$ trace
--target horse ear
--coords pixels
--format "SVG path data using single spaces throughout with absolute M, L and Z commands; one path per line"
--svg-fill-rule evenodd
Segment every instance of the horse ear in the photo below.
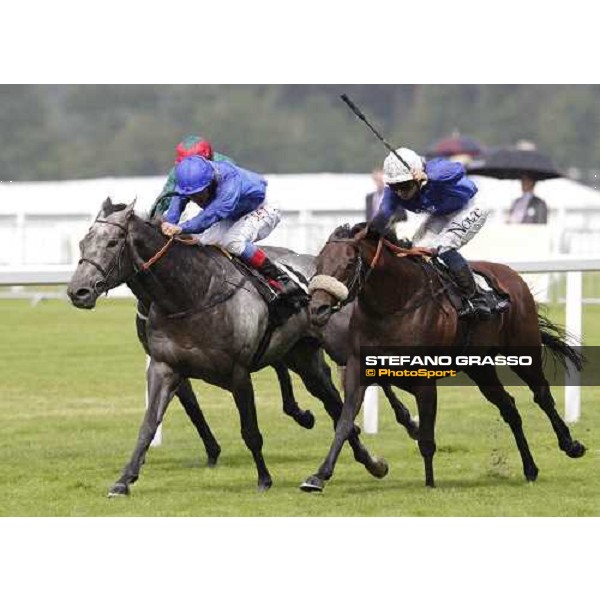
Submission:
M 97 219 L 101 218 L 106 216 L 112 212 L 113 205 L 110 197 L 107 197 L 105 201 L 104 201 L 98 214 L 96 218 Z
M 137 198 L 135 198 L 132 203 L 127 206 L 125 210 L 127 220 L 128 219 L 134 214 L 134 208 L 137 201 Z

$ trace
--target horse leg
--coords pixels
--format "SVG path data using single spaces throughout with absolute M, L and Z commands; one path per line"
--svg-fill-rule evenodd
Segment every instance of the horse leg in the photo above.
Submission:
M 332 477 L 336 461 L 345 441 L 348 440 L 353 450 L 355 459 L 363 464 L 369 473 L 379 478 L 384 477 L 388 471 L 388 464 L 382 459 L 373 460 L 359 440 L 359 431 L 354 422 L 363 400 L 366 387 L 360 386 L 358 359 L 353 362 L 349 362 L 346 372 L 345 383 L 345 401 L 342 403 L 337 391 L 331 382 L 329 370 L 325 371 L 325 362 L 321 368 L 321 379 L 314 380 L 311 376 L 303 378 L 308 390 L 322 399 L 326 409 L 334 421 L 335 429 L 335 436 L 327 457 L 316 474 L 311 475 L 301 484 L 300 489 L 307 492 L 322 491 L 326 481 Z M 324 388 L 319 388 L 319 384 L 328 386 L 328 394 L 323 394 Z
M 534 360 L 533 364 L 528 366 L 515 366 L 511 368 L 528 386 L 534 395 L 534 401 L 544 412 L 547 416 L 554 430 L 558 440 L 559 448 L 571 458 L 581 458 L 585 453 L 586 449 L 584 445 L 578 441 L 572 438 L 569 428 L 561 417 L 556 409 L 556 405 L 551 393 L 550 388 L 542 369 L 541 358 Z
M 186 413 L 195 427 L 205 447 L 207 455 L 207 466 L 214 467 L 217 463 L 218 458 L 221 452 L 221 448 L 214 436 L 203 414 L 193 390 L 189 379 L 184 379 L 177 390 L 176 395 L 179 399 Z
M 258 426 L 253 387 L 249 371 L 238 366 L 234 371 L 231 385 L 231 389 L 240 418 L 241 430 L 241 435 L 246 445 L 252 454 L 258 471 L 258 491 L 267 491 L 272 485 L 272 480 L 264 460 L 262 453 L 263 439 Z
M 285 360 L 287 366 L 301 377 L 306 388 L 311 394 L 322 402 L 326 411 L 332 419 L 335 428 L 341 415 L 343 405 L 340 395 L 331 378 L 331 370 L 324 357 L 323 351 L 311 340 L 302 340 L 286 355 Z M 364 465 L 369 473 L 378 478 L 384 477 L 388 471 L 388 466 L 384 459 L 375 459 L 371 457 L 368 451 L 361 442 L 359 437 L 360 429 L 354 425 L 349 437 L 349 442 L 356 461 Z
M 308 429 L 313 429 L 315 422 L 315 418 L 309 409 L 305 411 L 301 410 L 295 399 L 290 375 L 288 370 L 284 363 L 279 362 L 272 365 L 277 374 L 282 394 L 283 408 L 284 413 L 292 418 L 302 427 Z
M 425 486 L 433 488 L 435 485 L 433 467 L 433 458 L 436 450 L 435 437 L 435 423 L 437 411 L 437 389 L 435 385 L 429 385 L 427 386 L 419 386 L 412 389 L 416 399 L 419 413 L 419 423 L 418 444 L 420 452 L 424 461 L 425 473 Z
M 403 403 L 398 398 L 392 389 L 392 385 L 380 385 L 390 405 L 394 412 L 397 423 L 403 426 L 411 438 L 418 441 L 419 424 L 412 419 L 409 411 Z
M 120 478 L 109 490 L 108 497 L 120 496 L 129 494 L 129 486 L 137 480 L 147 451 L 159 425 L 163 418 L 169 403 L 181 381 L 180 376 L 164 363 L 158 363 L 151 359 L 147 374 L 148 395 L 149 400 L 142 424 L 139 431 L 137 443 L 131 458 L 125 467 Z
M 536 481 L 538 474 L 538 469 L 532 456 L 522 426 L 522 420 L 513 397 L 507 392 L 499 379 L 495 368 L 490 366 L 471 369 L 466 370 L 467 375 L 475 382 L 486 399 L 497 407 L 504 421 L 509 425 L 514 437 L 522 460 L 524 475 L 527 481 Z

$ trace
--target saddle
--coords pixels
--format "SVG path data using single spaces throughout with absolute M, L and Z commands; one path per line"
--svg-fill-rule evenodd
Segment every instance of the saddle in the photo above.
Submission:
M 218 247 L 242 275 L 249 279 L 259 294 L 268 306 L 270 326 L 274 328 L 283 324 L 293 315 L 297 313 L 304 307 L 308 305 L 309 300 L 307 279 L 299 272 L 289 265 L 280 262 L 274 261 L 280 269 L 286 273 L 297 289 L 295 294 L 282 296 L 275 291 L 264 276 L 257 270 L 251 267 L 239 258 Z
M 421 261 L 435 272 L 437 277 L 445 287 L 447 296 L 458 313 L 462 309 L 464 300 L 458 285 L 448 267 L 436 256 L 432 256 L 431 252 L 426 249 L 413 246 L 412 242 L 406 239 L 400 240 L 394 236 L 386 235 L 385 239 L 388 246 L 398 251 L 396 255 L 400 257 L 409 257 Z M 483 298 L 493 314 L 500 314 L 506 312 L 510 307 L 510 296 L 507 291 L 503 289 L 499 281 L 491 274 L 475 266 L 471 265 L 478 294 Z

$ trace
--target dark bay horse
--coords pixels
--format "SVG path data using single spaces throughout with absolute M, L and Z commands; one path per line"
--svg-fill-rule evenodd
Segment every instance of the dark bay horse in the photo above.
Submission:
M 121 476 L 111 488 L 111 494 L 127 494 L 131 484 L 137 480 L 149 445 L 172 397 L 186 379 L 198 378 L 232 392 L 240 418 L 242 436 L 255 461 L 260 491 L 268 489 L 273 484 L 262 454 L 262 438 L 258 425 L 250 373 L 266 366 L 281 363 L 298 374 L 310 393 L 321 400 L 335 424 L 342 411 L 341 399 L 333 383 L 317 336 L 312 333 L 307 309 L 295 315 L 274 332 L 258 363 L 254 360 L 268 322 L 268 308 L 251 283 L 216 249 L 197 245 L 190 247 L 173 243 L 167 253 L 166 239 L 155 224 L 147 222 L 135 215 L 132 205 L 114 205 L 107 199 L 89 231 L 80 244 L 81 258 L 68 289 L 69 298 L 77 308 L 93 308 L 100 294 L 125 282 L 140 301 L 151 301 L 145 328 L 145 340 L 151 360 L 147 375 L 149 402 L 134 451 Z M 355 457 L 373 476 L 384 477 L 388 469 L 384 460 L 372 458 L 360 441 L 358 428 L 354 428 L 348 437 Z
M 310 305 L 311 317 L 316 325 L 324 325 L 332 314 L 334 307 L 356 299 L 350 324 L 350 345 L 345 386 L 344 406 L 329 453 L 316 474 L 309 477 L 300 487 L 306 491 L 320 491 L 332 476 L 336 461 L 363 400 L 366 387 L 360 383 L 360 348 L 372 346 L 405 347 L 464 347 L 465 328 L 469 328 L 469 346 L 488 349 L 493 353 L 510 354 L 511 348 L 535 348 L 532 365 L 510 367 L 533 392 L 535 402 L 547 415 L 558 439 L 559 448 L 572 458 L 582 457 L 586 448 L 571 437 L 570 431 L 557 411 L 542 366 L 542 345 L 563 360 L 569 359 L 579 371 L 582 367 L 582 356 L 569 346 L 551 323 L 538 315 L 537 307 L 526 283 L 516 272 L 504 265 L 492 263 L 472 263 L 477 270 L 491 276 L 511 297 L 511 309 L 487 322 L 466 322 L 460 319 L 443 289 L 443 281 L 432 276 L 432 268 L 417 256 L 398 258 L 385 240 L 369 237 L 367 229 L 358 226 L 351 230 L 347 227 L 336 229 L 317 258 L 317 275 L 311 283 L 312 295 Z M 534 481 L 539 472 L 531 454 L 514 400 L 504 388 L 493 366 L 470 366 L 463 370 L 477 385 L 487 400 L 496 406 L 511 429 L 521 456 L 526 480 Z M 418 443 L 424 462 L 426 486 L 434 487 L 433 458 L 436 448 L 434 435 L 437 401 L 436 382 L 408 381 L 402 388 L 415 395 L 420 417 Z

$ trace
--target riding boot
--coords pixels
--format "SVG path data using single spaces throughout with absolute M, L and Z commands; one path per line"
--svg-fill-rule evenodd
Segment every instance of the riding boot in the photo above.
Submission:
M 271 287 L 275 289 L 280 296 L 289 296 L 298 294 L 299 290 L 297 286 L 284 271 L 278 268 L 275 264 L 265 257 L 265 258 L 261 266 L 256 269 L 267 278 Z
M 465 301 L 463 308 L 458 312 L 459 318 L 477 318 L 481 320 L 489 320 L 491 317 L 491 311 L 485 299 L 478 294 L 474 276 L 467 262 L 457 250 L 453 249 L 440 254 L 439 256 L 449 268 L 459 289 Z
M 288 296 L 298 294 L 299 289 L 289 277 L 288 275 L 271 262 L 262 249 L 249 242 L 240 257 L 243 261 L 263 275 L 267 279 L 269 284 L 279 297 Z

